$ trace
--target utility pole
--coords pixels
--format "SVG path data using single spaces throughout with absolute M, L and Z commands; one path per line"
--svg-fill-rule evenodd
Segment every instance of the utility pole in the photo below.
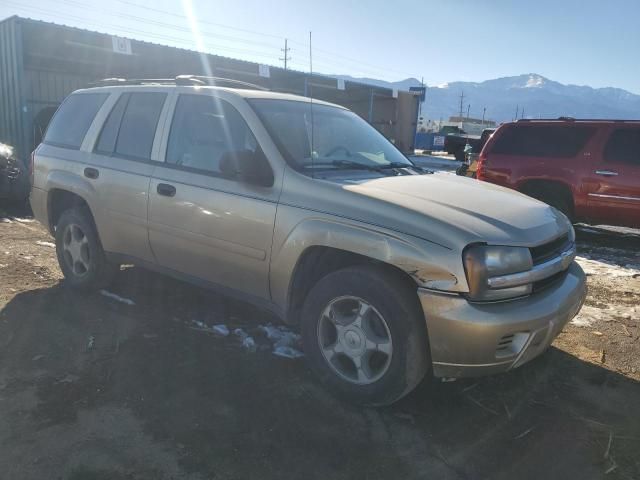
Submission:
M 482 124 L 483 127 L 484 125 L 486 111 L 486 107 L 483 107 Z
M 280 61 L 284 61 L 284 69 L 287 70 L 287 64 L 288 60 L 291 60 L 291 57 L 287 53 L 291 50 L 288 46 L 288 41 L 285 37 L 285 41 L 284 48 L 280 50 L 284 53 L 284 57 L 283 58 L 279 58 Z
M 524 119 L 524 106 L 521 112 L 521 119 Z
M 460 97 L 460 107 L 459 116 L 461 120 L 463 116 L 463 104 L 464 98 L 465 96 L 463 91 L 462 90 Z
M 467 121 L 469 120 L 470 104 L 468 104 L 467 109 L 467 116 L 466 114 Z
M 517 120 L 518 119 L 519 105 L 517 105 L 516 108 L 515 120 Z

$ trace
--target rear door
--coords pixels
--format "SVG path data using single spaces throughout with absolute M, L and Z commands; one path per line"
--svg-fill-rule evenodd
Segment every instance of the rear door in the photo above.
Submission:
M 126 255 L 150 262 L 154 260 L 148 240 L 147 221 L 148 192 L 151 175 L 155 164 L 153 148 L 160 118 L 167 95 L 165 91 L 125 92 L 114 96 L 111 107 L 105 114 L 104 122 L 100 122 L 90 161 L 82 173 L 96 185 L 98 203 L 104 214 L 98 227 L 105 250 Z
M 262 299 L 269 299 L 268 269 L 279 190 L 277 186 L 263 187 L 247 184 L 224 171 L 225 158 L 242 151 L 254 151 L 260 146 L 243 116 L 231 102 L 217 96 L 219 92 L 214 95 L 180 94 L 175 101 L 175 108 L 168 135 L 165 162 L 156 166 L 150 186 L 149 235 L 152 248 L 159 264 L 174 271 L 234 289 Z
M 640 227 L 640 127 L 631 125 L 627 126 L 612 127 L 610 134 L 603 148 L 602 155 L 594 162 L 593 179 L 588 196 L 591 219 L 593 223 L 624 225 L 634 227 Z

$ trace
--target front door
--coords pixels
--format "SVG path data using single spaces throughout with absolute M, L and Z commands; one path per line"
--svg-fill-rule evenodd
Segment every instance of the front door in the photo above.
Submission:
M 588 201 L 592 216 L 590 220 L 594 223 L 624 225 L 636 228 L 640 227 L 640 126 L 621 126 L 613 128 L 604 148 L 601 159 L 594 163 L 594 169 L 592 173 L 594 186 L 588 194 Z
M 229 159 L 241 152 L 254 151 L 259 147 L 254 135 L 237 109 L 228 102 L 212 95 L 182 94 L 178 96 L 168 137 L 165 162 L 156 167 L 150 185 L 149 236 L 152 249 L 159 264 L 169 269 L 265 299 L 269 299 L 268 273 L 278 193 L 277 187 L 252 186 L 237 179 L 229 168 Z

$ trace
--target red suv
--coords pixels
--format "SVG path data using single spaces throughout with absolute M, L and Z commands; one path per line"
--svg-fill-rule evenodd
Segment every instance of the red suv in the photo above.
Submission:
M 598 120 L 578 120 L 563 118 L 556 120 L 522 120 L 502 125 L 487 142 L 479 157 L 476 175 L 478 179 L 514 189 L 550 204 L 566 214 L 572 221 L 625 226 L 640 228 L 640 121 Z

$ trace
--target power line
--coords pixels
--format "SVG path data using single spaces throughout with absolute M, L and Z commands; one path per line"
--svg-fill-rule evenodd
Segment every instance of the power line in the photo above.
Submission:
M 149 37 L 171 42 L 176 42 L 189 45 L 191 47 L 195 46 L 193 40 L 188 40 L 183 38 L 147 32 L 147 31 L 109 25 L 109 29 L 127 34 L 136 33 Z M 85 24 L 95 25 L 98 31 L 106 27 L 103 23 L 99 24 L 78 16 L 49 11 L 38 7 L 25 6 L 21 5 L 13 4 L 14 8 L 33 11 L 66 19 L 74 19 Z M 225 50 L 237 53 L 247 53 L 256 56 L 267 57 L 273 59 L 273 55 L 268 53 L 254 50 L 222 46 L 206 43 L 210 46 L 218 50 Z M 98 32 L 110 35 L 113 33 L 105 32 Z M 7 3 L 12 4 L 9 0 Z
M 333 69 L 337 70 L 347 67 L 351 74 L 361 74 L 365 76 L 377 76 L 381 73 L 387 73 L 394 70 L 385 67 L 381 67 L 320 49 L 314 47 L 314 58 L 319 50 L 327 53 L 319 55 L 326 61 L 316 61 L 317 64 L 329 69 L 328 74 Z M 100 9 L 111 15 L 144 24 L 158 26 L 179 32 L 192 33 L 191 29 L 160 21 L 145 18 L 130 14 L 110 11 L 105 9 Z M 108 26 L 109 29 L 128 34 L 135 33 L 156 39 L 188 45 L 193 49 L 195 41 L 188 39 L 167 35 L 117 26 Z M 17 8 L 41 13 L 54 16 L 58 18 L 71 19 L 87 24 L 96 25 L 97 30 L 105 30 L 105 24 L 96 22 L 71 14 L 66 14 L 28 5 L 15 4 L 9 0 L 8 2 Z M 253 49 L 224 46 L 207 41 L 207 46 L 214 49 L 266 58 L 274 58 L 273 54 Z M 200 35 L 206 38 L 213 38 L 259 46 L 263 48 L 278 48 L 270 44 L 201 30 Z M 278 36 L 203 20 L 196 20 L 201 23 L 272 38 L 282 38 Z M 188 20 L 186 16 L 151 7 L 147 7 L 127 0 L 116 0 L 121 3 Z M 306 46 L 305 42 L 298 42 L 285 38 L 285 47 L 284 58 L 280 58 L 281 62 L 286 58 L 286 69 L 293 63 L 299 66 L 301 71 L 306 70 L 306 64 L 299 62 L 290 62 L 291 58 L 287 53 L 292 49 L 288 46 L 288 42 L 298 43 Z M 58 0 L 71 6 L 83 7 L 82 3 L 72 0 Z M 333 57 L 344 58 L 349 62 L 340 61 Z M 398 72 L 410 76 L 414 75 L 404 72 Z M 356 63 L 367 67 L 352 65 Z
M 333 57 L 342 58 L 351 62 L 365 65 L 371 67 L 377 71 L 384 72 L 392 72 L 399 73 L 403 75 L 414 76 L 414 73 L 403 72 L 386 67 L 378 66 L 333 52 L 319 48 L 314 46 L 314 56 L 318 57 L 320 51 L 320 56 L 326 55 Z M 282 36 L 235 27 L 219 23 L 202 20 L 196 20 L 200 23 L 234 30 L 272 38 L 282 39 Z M 135 7 L 160 13 L 171 16 L 182 18 L 186 18 L 186 16 L 167 11 L 162 9 L 144 6 L 129 0 L 115 0 L 121 3 Z M 304 42 L 290 39 L 288 41 L 308 48 L 308 44 Z

